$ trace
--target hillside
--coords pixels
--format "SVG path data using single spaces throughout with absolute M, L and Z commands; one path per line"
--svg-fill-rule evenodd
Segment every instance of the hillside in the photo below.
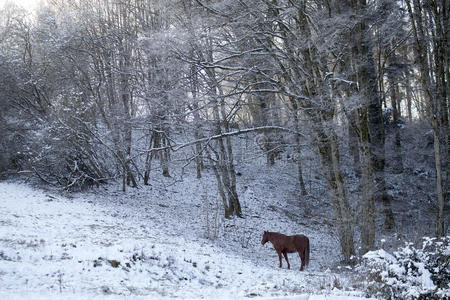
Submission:
M 300 216 L 302 211 L 285 214 L 291 209 L 287 201 L 294 193 L 295 187 L 289 187 L 289 174 L 280 173 L 275 181 L 270 175 L 261 181 L 249 175 L 244 180 L 255 183 L 242 186 L 241 196 L 245 217 L 226 220 L 217 211 L 214 180 L 199 181 L 186 174 L 175 185 L 172 178 L 158 178 L 154 185 L 129 191 L 124 194 L 117 189 L 118 185 L 102 186 L 90 192 L 62 195 L 56 191 L 37 189 L 23 183 L 5 182 L 0 184 L 0 211 L 1 215 L 0 238 L 0 295 L 21 299 L 32 296 L 92 299 L 103 295 L 162 297 L 203 298 L 232 298 L 239 297 L 301 295 L 358 295 L 345 275 L 329 271 L 339 259 L 338 245 L 328 226 L 309 218 L 296 222 L 292 216 Z M 278 257 L 269 243 L 262 247 L 260 241 L 264 230 L 279 231 L 287 234 L 302 233 L 310 237 L 312 248 L 310 267 L 304 272 L 298 272 L 300 261 L 296 254 L 289 254 L 292 270 L 278 269 Z

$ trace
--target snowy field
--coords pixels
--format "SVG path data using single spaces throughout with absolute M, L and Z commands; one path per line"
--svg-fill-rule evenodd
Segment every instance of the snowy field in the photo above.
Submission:
M 243 186 L 240 192 L 245 218 L 224 221 L 217 207 L 216 196 L 207 191 L 215 190 L 214 180 L 198 181 L 186 177 L 176 184 L 160 182 L 154 185 L 122 193 L 117 185 L 102 186 L 90 192 L 64 195 L 56 191 L 37 189 L 23 183 L 0 182 L 0 299 L 165 299 L 176 298 L 199 299 L 241 299 L 249 297 L 263 299 L 359 299 L 363 293 L 352 290 L 352 283 L 329 270 L 326 265 L 337 259 L 335 242 L 324 233 L 314 233 L 313 228 L 299 227 L 277 209 L 267 209 L 275 204 L 258 200 L 258 187 Z M 287 234 L 302 233 L 310 236 L 312 248 L 310 267 L 304 272 L 299 272 L 300 261 L 297 255 L 290 254 L 291 270 L 278 268 L 278 257 L 269 242 L 263 247 L 260 243 L 263 230 L 281 231 Z M 325 246 L 319 249 L 315 246 L 320 243 Z M 272 191 L 277 194 L 277 186 Z

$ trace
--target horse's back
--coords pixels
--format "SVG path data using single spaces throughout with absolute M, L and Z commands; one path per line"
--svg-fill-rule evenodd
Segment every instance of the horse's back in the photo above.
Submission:
M 309 244 L 309 238 L 304 235 L 300 234 L 296 235 L 294 235 L 293 238 L 294 243 L 297 249 L 301 249 L 305 247 Z
M 308 240 L 310 239 L 306 236 L 302 234 L 298 234 L 293 236 L 295 239 L 304 240 Z
M 308 238 L 306 236 L 299 234 L 300 235 L 285 236 L 284 241 L 285 239 L 284 245 L 285 250 L 290 253 L 296 252 L 300 250 L 305 248 L 308 242 Z

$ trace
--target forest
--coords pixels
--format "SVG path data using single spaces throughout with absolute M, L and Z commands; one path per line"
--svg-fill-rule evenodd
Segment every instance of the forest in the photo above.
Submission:
M 450 33 L 450 1 L 444 0 L 42 0 L 33 13 L 8 0 L 0 8 L 0 178 L 6 181 L 23 180 L 65 193 L 90 193 L 104 186 L 114 188 L 123 195 L 132 195 L 165 182 L 168 187 L 182 184 L 185 173 L 203 187 L 204 194 L 218 199 L 212 200 L 223 224 L 266 214 L 265 210 L 254 212 L 242 200 L 247 190 L 265 186 L 245 176 L 259 173 L 283 186 L 289 184 L 295 191 L 285 195 L 282 187 L 275 197 L 278 202 L 295 202 L 295 207 L 286 208 L 283 214 L 291 218 L 300 211 L 306 212 L 308 222 L 330 227 L 337 240 L 336 254 L 341 264 L 357 265 L 365 254 L 380 248 L 382 242 L 397 248 L 405 242 L 419 243 L 425 237 L 445 243 L 440 253 L 433 256 L 442 276 L 433 285 L 436 299 L 450 295 L 449 247 L 450 133 L 449 119 Z M 318 218 L 321 212 L 330 210 L 326 218 Z M 209 216 L 210 222 L 216 213 L 202 211 Z M 200 206 L 205 195 L 197 195 Z M 284 210 L 274 204 L 273 209 Z

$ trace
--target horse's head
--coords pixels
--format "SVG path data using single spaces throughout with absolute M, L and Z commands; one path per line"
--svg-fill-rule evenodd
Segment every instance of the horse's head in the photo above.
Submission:
M 264 232 L 261 243 L 263 246 L 268 240 L 269 242 L 269 232 L 265 231 Z

